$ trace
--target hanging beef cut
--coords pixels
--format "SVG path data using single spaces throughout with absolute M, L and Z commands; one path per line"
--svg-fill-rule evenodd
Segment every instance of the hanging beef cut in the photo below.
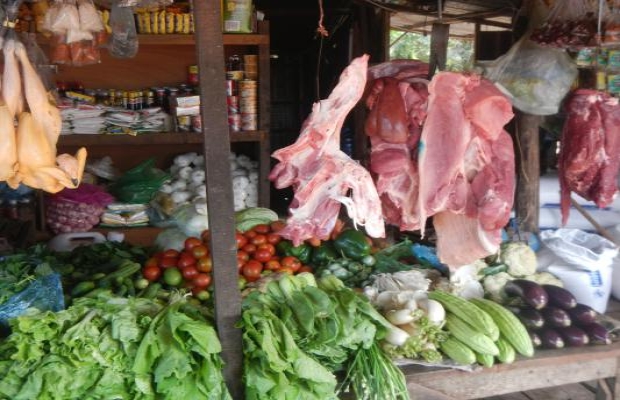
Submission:
M 563 128 L 558 165 L 560 177 L 562 224 L 566 223 L 569 215 L 570 207 L 570 194 L 574 192 L 586 199 L 593 201 L 600 207 L 607 207 L 611 202 L 618 189 L 617 182 L 618 171 L 620 167 L 620 106 L 617 98 L 612 97 L 604 92 L 586 89 L 578 89 L 566 100 L 565 107 L 567 117 Z
M 336 223 L 341 205 L 345 205 L 349 216 L 356 225 L 363 225 L 368 236 L 377 238 L 386 235 L 379 197 L 369 172 L 340 150 L 340 132 L 346 117 L 362 96 L 366 84 L 368 56 L 364 55 L 353 60 L 341 75 L 338 83 L 328 98 L 314 104 L 312 112 L 303 125 L 298 140 L 290 146 L 277 150 L 271 155 L 280 162 L 272 169 L 269 177 L 276 188 L 293 187 L 294 197 L 290 205 L 287 226 L 278 233 L 298 245 L 306 239 L 314 237 L 327 240 Z

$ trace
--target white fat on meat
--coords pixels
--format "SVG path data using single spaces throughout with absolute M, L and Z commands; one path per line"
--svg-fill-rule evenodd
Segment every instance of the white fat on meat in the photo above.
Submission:
M 278 233 L 297 244 L 312 237 L 327 239 L 335 226 L 342 204 L 346 207 L 348 213 L 355 225 L 364 226 L 366 233 L 372 237 L 384 237 L 385 231 L 379 197 L 368 171 L 340 150 L 340 132 L 346 117 L 362 96 L 366 82 L 368 56 L 364 55 L 353 60 L 341 75 L 338 83 L 327 99 L 314 103 L 312 112 L 303 124 L 298 140 L 290 146 L 278 150 L 271 155 L 280 162 L 272 169 L 269 178 L 277 189 L 292 186 L 295 193 L 289 209 L 290 214 L 287 220 L 287 227 Z

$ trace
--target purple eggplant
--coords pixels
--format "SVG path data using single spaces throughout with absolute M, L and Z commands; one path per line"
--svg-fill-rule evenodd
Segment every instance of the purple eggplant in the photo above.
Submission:
M 589 337 L 586 332 L 582 329 L 578 327 L 574 326 L 567 326 L 569 327 L 560 328 L 557 330 L 560 334 L 564 340 L 565 344 L 570 347 L 579 347 L 587 345 L 589 342 Z
M 526 328 L 533 329 L 538 329 L 544 326 L 545 321 L 541 313 L 537 310 L 529 306 L 518 309 L 514 311 L 515 314 L 523 324 Z
M 584 325 L 596 322 L 597 312 L 589 306 L 584 304 L 579 303 L 573 308 L 568 311 L 570 317 L 573 322 L 578 325 Z
M 591 344 L 602 344 L 606 345 L 611 344 L 612 340 L 609 331 L 602 325 L 598 323 L 594 322 L 589 324 L 583 325 L 582 328 L 588 336 Z
M 536 282 L 524 279 L 516 279 L 507 282 L 504 287 L 504 291 L 507 296 L 514 297 L 518 297 L 521 301 L 535 309 L 539 310 L 546 306 L 548 302 L 548 295 L 542 286 Z
M 564 288 L 555 285 L 545 284 L 542 286 L 545 291 L 548 295 L 548 304 L 556 306 L 561 308 L 567 310 L 574 308 L 577 304 L 577 300 L 571 292 Z
M 568 312 L 558 307 L 552 306 L 548 306 L 540 310 L 543 317 L 547 326 L 552 327 L 561 328 L 570 326 L 572 322 Z
M 532 330 L 528 330 L 529 335 L 531 340 L 534 347 L 537 348 L 541 347 L 542 344 L 541 339 L 538 333 Z
M 549 328 L 544 328 L 538 331 L 541 341 L 541 346 L 545 348 L 555 349 L 559 349 L 564 347 L 565 345 L 564 341 L 562 337 L 556 330 Z

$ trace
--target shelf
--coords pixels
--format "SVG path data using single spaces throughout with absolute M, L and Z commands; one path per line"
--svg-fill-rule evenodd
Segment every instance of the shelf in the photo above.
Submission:
M 125 237 L 124 240 L 132 245 L 143 246 L 152 246 L 158 234 L 163 231 L 163 228 L 148 226 L 143 227 L 118 227 L 114 228 L 108 227 L 97 227 L 91 230 L 106 235 L 110 232 L 119 232 L 123 233 Z
M 138 146 L 145 145 L 195 144 L 202 143 L 202 134 L 194 132 L 172 132 L 170 133 L 146 133 L 135 136 L 127 135 L 101 134 L 95 135 L 81 134 L 65 135 L 61 135 L 59 139 L 58 146 L 101 146 L 134 145 Z M 231 142 L 262 142 L 268 134 L 264 131 L 247 131 L 245 132 L 230 132 L 230 138 Z
M 160 35 L 150 34 L 142 34 L 138 36 L 139 45 L 195 45 L 195 39 L 193 34 L 164 34 Z M 262 34 L 225 34 L 223 37 L 223 45 L 260 45 L 269 44 L 269 36 Z

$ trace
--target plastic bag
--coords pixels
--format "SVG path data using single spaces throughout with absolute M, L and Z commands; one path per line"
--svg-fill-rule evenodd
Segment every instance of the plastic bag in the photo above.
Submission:
M 618 253 L 618 248 L 610 241 L 598 235 L 589 233 L 576 229 L 559 229 L 554 231 L 543 231 L 540 235 L 543 246 L 542 250 L 537 254 L 539 270 L 550 272 L 562 280 L 564 287 L 574 295 L 579 303 L 588 305 L 601 313 L 605 312 L 611 291 L 613 262 Z
M 504 55 L 493 61 L 485 67 L 484 76 L 495 83 L 498 88 L 509 97 L 514 107 L 524 112 L 535 115 L 552 115 L 558 113 L 561 102 L 568 92 L 577 76 L 578 69 L 568 54 L 563 50 L 542 47 L 524 37 L 520 40 Z
M 120 201 L 129 203 L 148 204 L 164 182 L 170 178 L 169 174 L 160 169 L 156 168 L 154 164 L 153 158 L 147 160 L 125 173 L 115 182 L 109 188 L 110 192 Z
M 182 231 L 178 228 L 170 228 L 164 230 L 160 233 L 159 233 L 154 242 L 155 247 L 160 250 L 174 249 L 180 251 L 184 250 L 184 242 L 188 236 Z
M 114 198 L 100 187 L 86 183 L 82 183 L 77 189 L 65 189 L 53 195 L 48 197 L 46 213 L 46 222 L 49 228 L 55 233 L 84 232 L 91 229 L 100 222 L 100 218 L 105 210 L 106 206 L 113 202 Z
M 190 203 L 191 204 L 185 204 L 177 208 L 174 213 L 173 217 L 179 229 L 188 236 L 193 236 L 200 237 L 202 232 L 208 228 L 209 226 L 208 216 L 198 211 L 195 205 Z
M 56 273 L 52 273 L 36 279 L 26 288 L 13 296 L 6 302 L 0 306 L 0 326 L 5 329 L 7 328 L 9 319 L 17 317 L 23 314 L 30 308 L 35 308 L 41 311 L 51 311 L 56 312 L 64 309 L 65 307 L 60 275 Z
M 108 48 L 109 53 L 113 56 L 119 58 L 132 58 L 137 54 L 138 48 L 138 40 L 134 17 L 132 8 L 128 7 L 120 7 L 116 4 L 112 6 L 109 23 L 112 30 L 110 42 Z
M 547 20 L 538 28 L 533 31 L 530 37 L 531 40 L 542 45 L 563 48 L 577 48 L 587 46 L 596 46 L 597 23 L 596 19 L 597 11 L 594 7 L 594 3 L 586 0 L 558 0 L 555 3 L 548 16 Z

